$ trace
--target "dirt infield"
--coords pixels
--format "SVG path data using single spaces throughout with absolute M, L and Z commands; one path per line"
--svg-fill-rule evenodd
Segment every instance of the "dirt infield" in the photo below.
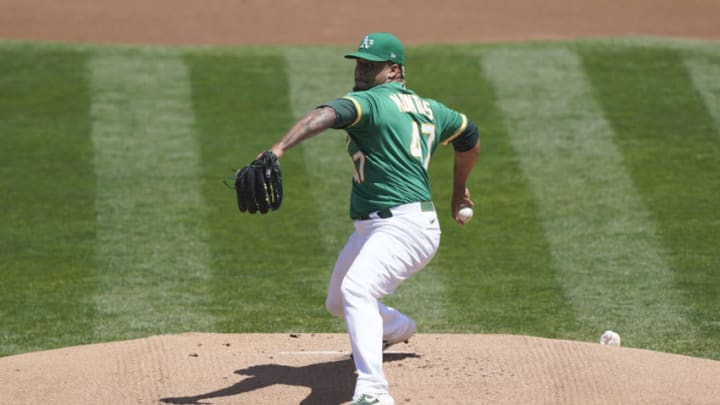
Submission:
M 167 403 L 276 405 L 281 404 L 339 404 L 349 402 L 354 386 L 353 364 L 349 356 L 349 343 L 345 334 L 300 334 L 183 334 L 148 338 L 115 343 L 92 345 L 0 358 L 0 399 L 3 403 L 106 404 Z M 720 397 L 720 362 L 627 348 L 604 346 L 598 344 L 504 335 L 419 335 L 407 345 L 394 346 L 385 356 L 385 369 L 398 404 L 694 404 L 717 404 Z
M 139 44 L 336 44 L 353 46 L 364 32 L 380 30 L 394 31 L 406 44 L 456 42 L 460 43 L 632 35 L 720 39 L 720 0 L 548 0 L 541 2 L 510 0 L 447 0 L 437 7 L 417 6 L 409 0 L 349 2 L 318 0 L 287 0 L 272 2 L 265 0 L 93 0 L 0 0 L 0 39 L 10 39 Z M 349 402 L 354 387 L 354 373 L 346 334 L 183 334 L 77 347 L 0 358 L 0 403 L 45 404 L 143 404 L 147 403 L 336 404 Z M 622 347 L 607 347 L 594 342 L 574 342 L 508 335 L 442 335 L 420 334 L 407 345 L 400 345 L 385 356 L 385 367 L 397 404 L 720 404 L 720 362 Z
M 694 38 L 720 38 L 720 2 L 713 0 L 551 0 L 536 1 L 518 0 L 446 0 L 435 6 L 423 5 L 419 1 L 397 0 L 390 2 L 368 0 L 360 2 L 329 0 L 213 0 L 209 1 L 191 0 L 66 0 L 0 0 L 0 38 L 33 39 L 92 42 L 173 44 L 355 44 L 361 34 L 371 31 L 387 30 L 395 33 L 407 44 L 457 42 L 476 42 L 626 35 L 672 36 Z

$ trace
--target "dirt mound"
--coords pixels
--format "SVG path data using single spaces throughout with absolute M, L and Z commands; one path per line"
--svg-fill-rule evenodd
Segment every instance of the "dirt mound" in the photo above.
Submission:
M 209 404 L 337 404 L 350 402 L 354 384 L 353 365 L 346 334 L 204 334 L 191 333 L 83 346 L 0 358 L 0 403 L 63 404 L 198 403 Z M 408 344 L 395 346 L 385 356 L 385 369 L 397 404 L 608 404 L 717 404 L 720 397 L 720 362 L 689 357 L 599 344 L 506 335 L 472 335 L 420 334 Z

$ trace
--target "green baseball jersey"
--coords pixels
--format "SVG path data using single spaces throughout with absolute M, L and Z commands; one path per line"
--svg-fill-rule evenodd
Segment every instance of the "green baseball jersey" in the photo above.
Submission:
M 355 218 L 383 208 L 387 208 L 408 203 L 432 200 L 427 170 L 430 158 L 440 143 L 446 145 L 465 130 L 468 122 L 466 116 L 432 99 L 422 98 L 401 83 L 393 82 L 376 86 L 368 90 L 349 93 L 343 97 L 354 104 L 357 114 L 356 120 L 344 129 L 348 132 L 347 150 L 353 162 L 353 183 L 349 216 Z

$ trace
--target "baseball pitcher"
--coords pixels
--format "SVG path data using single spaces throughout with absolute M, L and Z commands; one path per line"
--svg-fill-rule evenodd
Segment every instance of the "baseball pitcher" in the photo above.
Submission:
M 405 86 L 404 48 L 398 38 L 389 33 L 377 32 L 364 36 L 357 51 L 344 56 L 355 61 L 354 87 L 352 92 L 318 107 L 296 122 L 280 140 L 258 158 L 268 163 L 266 182 L 261 175 L 237 183 L 261 184 L 252 187 L 250 202 L 239 202 L 241 210 L 251 204 L 253 211 L 267 212 L 270 201 L 281 201 L 276 191 L 283 188 L 270 174 L 280 171 L 277 161 L 290 148 L 330 128 L 343 129 L 347 132 L 347 151 L 353 175 L 349 214 L 355 229 L 337 258 L 327 292 L 326 307 L 329 312 L 345 319 L 358 375 L 352 404 L 394 405 L 382 367 L 383 351 L 387 346 L 408 340 L 416 331 L 415 322 L 401 312 L 382 303 L 380 299 L 394 292 L 397 286 L 424 267 L 436 253 L 440 240 L 441 230 L 430 192 L 427 169 L 432 155 L 438 146 L 452 144 L 455 158 L 452 183 L 451 216 L 461 226 L 467 218 L 458 214 L 461 209 L 473 206 L 466 183 L 479 153 L 479 137 L 476 125 L 464 115 L 434 100 L 422 97 Z M 247 194 L 239 184 L 238 196 Z

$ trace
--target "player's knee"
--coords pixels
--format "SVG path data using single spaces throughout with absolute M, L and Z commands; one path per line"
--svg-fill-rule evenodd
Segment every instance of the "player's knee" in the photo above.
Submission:
M 340 291 L 342 296 L 343 302 L 358 301 L 367 301 L 374 300 L 378 297 L 375 296 L 367 285 L 356 282 L 352 278 L 346 277 L 343 281 L 341 285 Z
M 325 305 L 326 310 L 331 314 L 335 316 L 342 317 L 344 313 L 343 308 L 343 303 L 342 298 L 339 294 L 332 296 L 330 295 L 326 298 Z

